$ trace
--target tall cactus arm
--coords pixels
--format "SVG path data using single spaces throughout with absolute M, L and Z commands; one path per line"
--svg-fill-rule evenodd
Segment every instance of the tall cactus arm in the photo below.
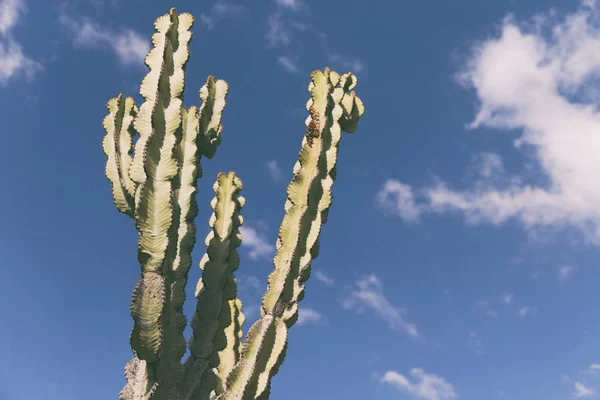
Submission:
M 107 157 L 105 173 L 111 184 L 114 202 L 118 210 L 133 218 L 134 214 L 134 207 L 135 185 L 129 176 L 129 170 L 132 160 L 133 144 L 132 139 L 136 134 L 131 125 L 138 110 L 132 97 L 125 98 L 121 93 L 118 96 L 109 100 L 107 106 L 109 113 L 103 120 L 103 125 L 106 132 L 102 144 L 103 150 Z
M 221 318 L 222 310 L 229 306 L 229 301 L 235 300 L 236 290 L 231 284 L 233 273 L 239 267 L 239 256 L 236 249 L 242 243 L 239 228 L 243 222 L 240 212 L 246 201 L 239 193 L 242 187 L 241 180 L 231 172 L 227 174 L 220 173 L 213 187 L 216 195 L 212 201 L 213 213 L 209 221 L 211 229 L 205 241 L 207 250 L 200 263 L 203 272 L 196 289 L 197 305 L 191 324 L 193 333 L 190 343 L 190 356 L 185 364 L 184 399 L 206 399 L 216 387 L 217 381 L 212 369 L 218 365 L 218 348 L 215 348 L 214 342 L 218 331 L 223 331 L 232 323 Z
M 184 106 L 182 112 L 182 137 L 176 151 L 179 164 L 179 172 L 176 183 L 175 197 L 179 212 L 178 237 L 176 256 L 173 265 L 174 282 L 172 293 L 172 305 L 179 321 L 178 325 L 177 336 L 183 338 L 183 334 L 187 321 L 183 313 L 183 305 L 185 301 L 185 288 L 191 262 L 191 255 L 196 239 L 196 226 L 194 221 L 198 213 L 198 208 L 196 200 L 197 182 L 203 173 L 200 162 L 201 155 L 209 148 L 210 157 L 213 157 L 220 142 L 220 135 L 222 130 L 221 119 L 225 104 L 225 100 L 228 93 L 228 84 L 223 80 L 216 80 L 210 75 L 200 91 L 200 96 L 202 104 L 199 110 L 192 106 L 188 111 Z M 180 360 L 185 352 L 185 345 L 183 341 L 178 354 Z
M 297 305 L 303 296 L 303 285 L 310 273 L 310 262 L 318 256 L 319 237 L 322 225 L 325 221 L 332 197 L 331 192 L 335 177 L 338 149 L 341 138 L 340 120 L 344 117 L 344 108 L 341 104 L 346 96 L 353 96 L 353 102 L 360 101 L 355 95 L 346 93 L 345 89 L 353 88 L 357 79 L 351 74 L 339 75 L 331 70 L 313 72 L 309 86 L 311 97 L 307 104 L 309 115 L 306 121 L 307 131 L 298 160 L 293 169 L 294 176 L 288 188 L 288 197 L 285 207 L 286 212 L 279 231 L 277 250 L 274 260 L 274 271 L 269 275 L 267 291 L 263 298 L 261 313 L 275 315 L 284 319 L 289 328 L 297 318 Z M 364 111 L 363 107 L 356 117 L 357 120 Z
M 180 360 L 181 348 L 185 349 L 185 341 L 180 333 L 182 322 L 175 311 L 171 297 L 175 280 L 171 269 L 177 242 L 178 207 L 174 199 L 175 180 L 178 172 L 177 152 L 178 138 L 182 123 L 182 102 L 184 82 L 184 68 L 189 56 L 188 46 L 191 36 L 192 16 L 188 14 L 178 15 L 174 8 L 169 14 L 158 18 L 155 23 L 156 33 L 152 36 L 153 47 L 144 60 L 150 70 L 141 83 L 140 93 L 145 100 L 133 124 L 140 134 L 129 175 L 138 185 L 135 195 L 135 225 L 139 232 L 138 257 L 141 267 L 141 275 L 132 297 L 131 313 L 134 321 L 130 342 L 135 355 L 145 363 L 146 383 L 142 397 L 154 400 L 179 398 L 177 391 L 182 375 Z
M 220 79 L 215 80 L 213 76 L 209 76 L 206 82 L 200 90 L 199 94 L 202 101 L 202 105 L 200 111 L 200 137 L 202 145 L 201 150 L 203 155 L 210 159 L 214 156 L 217 148 L 221 142 L 221 133 L 222 129 L 221 120 L 223 110 L 226 104 L 226 97 L 228 93 L 228 85 L 226 81 Z
M 266 399 L 270 391 L 270 382 L 284 359 L 287 345 L 287 331 L 298 318 L 298 303 L 304 295 L 304 283 L 310 275 L 310 262 L 318 256 L 319 236 L 322 225 L 326 220 L 331 201 L 331 191 L 335 177 L 338 148 L 341 137 L 341 122 L 350 126 L 363 114 L 362 102 L 354 95 L 345 92 L 357 83 L 351 74 L 340 75 L 326 68 L 325 71 L 312 72 L 309 88 L 311 97 L 307 104 L 309 115 L 306 121 L 307 128 L 298 160 L 293 169 L 294 176 L 288 188 L 284 216 L 279 233 L 273 271 L 269 276 L 268 287 L 262 302 L 261 319 L 252 326 L 245 341 L 240 361 L 236 364 L 227 379 L 225 392 L 218 396 L 217 400 L 249 400 Z M 351 97 L 351 103 L 346 106 L 341 105 L 346 95 Z M 353 113 L 355 106 L 358 111 Z

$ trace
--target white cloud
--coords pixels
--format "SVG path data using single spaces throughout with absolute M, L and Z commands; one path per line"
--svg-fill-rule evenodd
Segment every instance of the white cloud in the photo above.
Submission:
M 144 59 L 150 49 L 150 41 L 146 39 L 141 35 L 133 30 L 124 28 L 120 32 L 116 32 L 101 26 L 85 18 L 79 20 L 75 20 L 63 12 L 59 16 L 59 22 L 74 35 L 73 40 L 76 45 L 84 47 L 109 47 L 114 51 L 121 63 L 128 66 L 133 65 L 144 68 Z
M 408 223 L 418 222 L 421 211 L 421 208 L 416 204 L 414 194 L 412 189 L 410 186 L 395 180 L 387 180 L 376 196 L 376 205 L 385 212 L 389 212 L 398 216 Z
M 265 237 L 257 232 L 256 230 L 250 227 L 245 226 L 241 226 L 239 229 L 242 236 L 242 246 L 251 248 L 249 255 L 251 259 L 256 260 L 263 258 L 267 258 L 273 255 L 275 251 L 275 246 L 269 243 Z
M 364 65 L 363 61 L 357 58 L 350 58 L 346 56 L 339 54 L 329 54 L 329 61 L 334 64 L 347 71 L 357 74 L 364 70 Z
M 494 153 L 489 152 L 485 152 L 478 155 L 476 162 L 477 171 L 479 175 L 485 178 L 491 178 L 503 172 L 504 168 L 503 162 L 499 155 Z
M 578 381 L 579 382 L 575 382 L 574 387 L 574 391 L 573 395 L 577 398 L 579 398 L 592 397 L 596 395 L 596 393 L 593 389 L 586 386 L 582 383 Z
M 522 318 L 524 318 L 528 316 L 528 315 L 535 314 L 537 310 L 536 309 L 535 307 L 524 306 L 520 306 L 518 309 L 517 314 Z
M 278 7 L 275 11 L 269 14 L 267 20 L 267 31 L 265 36 L 269 47 L 282 49 L 285 54 L 278 56 L 277 63 L 283 67 L 287 72 L 298 73 L 300 70 L 298 66 L 299 56 L 303 47 L 301 41 L 297 39 L 298 34 L 312 34 L 318 37 L 321 41 L 328 61 L 336 67 L 356 73 L 361 73 L 364 69 L 364 62 L 358 58 L 353 58 L 340 54 L 331 52 L 327 44 L 326 35 L 309 22 L 299 20 L 299 11 L 303 9 L 308 10 L 308 5 L 302 0 L 274 0 Z
M 459 398 L 453 386 L 442 378 L 433 374 L 426 374 L 421 368 L 413 368 L 410 372 L 414 381 L 395 371 L 387 371 L 380 382 L 390 384 L 400 391 L 410 395 L 419 400 L 449 400 Z
M 304 307 L 300 307 L 298 317 L 297 324 L 301 326 L 303 325 L 314 324 L 320 325 L 326 323 L 326 318 L 320 313 L 313 309 Z
M 321 270 L 316 270 L 314 274 L 316 279 L 328 286 L 332 286 L 335 284 L 335 280 L 327 275 Z
M 293 11 L 297 11 L 301 9 L 301 7 L 305 4 L 300 0 L 275 0 L 276 4 L 277 4 L 282 7 L 289 9 Z
M 277 12 L 269 15 L 267 20 L 268 26 L 266 37 L 268 44 L 273 47 L 281 46 L 285 46 L 290 44 L 292 39 L 292 34 L 289 28 L 290 23 L 286 23 L 283 19 L 283 16 L 281 12 Z
M 505 293 L 507 294 L 502 295 L 502 301 L 506 304 L 511 304 L 514 302 L 514 298 L 515 298 L 514 294 L 510 293 Z
M 272 160 L 268 162 L 267 161 L 266 165 L 273 181 L 277 182 L 281 180 L 283 176 L 281 171 L 276 160 Z
M 0 85 L 5 86 L 13 79 L 20 74 L 24 74 L 29 79 L 33 77 L 35 73 L 42 69 L 42 65 L 25 55 L 20 44 L 14 38 L 12 34 L 12 30 L 19 22 L 20 15 L 26 11 L 24 0 L 0 0 Z
M 342 306 L 346 309 L 355 309 L 359 312 L 363 312 L 365 307 L 370 309 L 387 322 L 391 328 L 403 331 L 414 337 L 419 337 L 419 332 L 414 324 L 405 320 L 403 316 L 405 310 L 394 307 L 384 295 L 382 289 L 382 284 L 379 278 L 373 274 L 360 279 L 356 283 L 356 287 L 347 298 L 344 299 Z
M 19 13 L 25 11 L 25 6 L 22 0 L 0 0 L 0 34 L 5 35 L 18 23 Z
M 281 65 L 287 72 L 295 73 L 299 73 L 299 69 L 295 62 L 288 56 L 279 56 L 277 59 L 277 63 Z
M 575 270 L 574 266 L 570 265 L 563 265 L 565 266 L 561 266 L 558 270 L 558 276 L 559 280 L 564 280 L 568 278 L 573 274 Z
M 213 29 L 216 23 L 220 20 L 228 18 L 237 18 L 246 12 L 246 8 L 242 5 L 230 3 L 225 1 L 219 0 L 215 2 L 211 8 L 210 12 L 200 14 L 200 22 L 209 29 Z
M 587 368 L 589 369 L 590 373 L 595 374 L 599 372 L 600 372 L 600 364 L 592 364 Z
M 500 224 L 512 219 L 519 221 L 527 228 L 544 227 L 575 227 L 585 234 L 588 239 L 600 242 L 600 185 L 595 184 L 600 172 L 600 113 L 593 101 L 600 99 L 596 84 L 600 75 L 600 13 L 596 2 L 587 1 L 571 14 L 560 20 L 551 14 L 538 16 L 530 23 L 519 23 L 511 16 L 504 20 L 499 35 L 480 43 L 475 49 L 459 80 L 474 89 L 480 104 L 478 112 L 470 128 L 483 127 L 515 131 L 519 136 L 514 144 L 517 151 L 523 151 L 526 158 L 537 165 L 547 180 L 547 185 L 526 184 L 509 177 L 506 187 L 502 187 L 482 176 L 471 189 L 453 190 L 443 181 L 415 192 L 421 201 L 417 205 L 414 193 L 394 180 L 386 182 L 380 193 L 400 197 L 400 201 L 389 200 L 386 204 L 396 215 L 415 221 L 420 214 L 457 211 L 463 214 L 469 223 L 489 222 L 493 224 Z M 541 33 L 551 31 L 550 38 Z

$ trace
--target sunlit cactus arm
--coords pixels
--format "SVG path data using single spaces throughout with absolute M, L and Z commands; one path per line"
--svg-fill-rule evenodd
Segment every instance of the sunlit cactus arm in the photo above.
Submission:
M 148 379 L 146 375 L 147 372 L 146 367 L 146 362 L 134 356 L 126 365 L 124 369 L 124 373 L 126 380 L 126 384 L 119 393 L 119 400 L 141 400 L 145 399 L 146 387 Z
M 274 271 L 269 275 L 267 291 L 263 298 L 261 313 L 281 316 L 289 327 L 297 320 L 297 304 L 303 298 L 303 284 L 310 274 L 310 262 L 318 256 L 319 237 L 322 225 L 326 222 L 327 213 L 331 203 L 332 196 L 331 192 L 335 178 L 338 149 L 341 138 L 341 119 L 345 118 L 343 108 L 340 104 L 347 95 L 346 90 L 353 88 L 357 80 L 352 74 L 339 75 L 331 70 L 313 72 L 309 89 L 311 97 L 307 104 L 309 115 L 306 121 L 307 129 L 298 160 L 293 169 L 294 176 L 288 188 L 288 197 L 285 207 L 286 213 L 280 227 L 276 254 L 274 260 Z M 365 111 L 363 107 L 356 119 Z
M 224 327 L 224 330 L 218 331 L 214 341 L 215 347 L 218 351 L 219 364 L 216 368 L 216 372 L 219 383 L 216 390 L 217 395 L 222 393 L 225 389 L 226 378 L 240 358 L 243 345 L 242 341 L 243 337 L 243 325 L 245 320 L 245 316 L 242 312 L 242 302 L 237 298 L 228 301 L 228 307 L 222 309 L 220 326 Z M 229 282 L 226 287 L 226 291 L 232 293 L 237 293 L 237 284 L 234 276 L 229 276 Z M 230 294 L 229 298 L 237 296 L 234 294 Z
M 240 400 L 255 399 L 262 392 L 268 391 L 269 384 L 268 379 L 270 374 L 274 374 L 283 360 L 287 344 L 287 328 L 282 319 L 267 313 L 249 329 L 243 348 L 240 359 L 231 371 L 227 378 L 225 391 L 217 397 L 217 400 Z M 262 389 L 259 393 L 259 385 Z
M 185 299 L 185 288 L 191 263 L 191 255 L 196 239 L 196 226 L 194 221 L 198 213 L 198 208 L 196 200 L 197 182 L 202 174 L 200 158 L 208 147 L 210 156 L 213 157 L 220 142 L 220 136 L 222 129 L 221 120 L 229 85 L 223 80 L 216 80 L 210 75 L 200 91 L 200 96 L 202 104 L 199 110 L 195 107 L 182 109 L 182 136 L 176 151 L 179 164 L 179 173 L 175 182 L 176 186 L 175 197 L 179 213 L 176 256 L 172 268 L 174 279 L 172 294 L 172 306 L 181 322 L 177 324 L 177 336 L 183 338 L 183 334 L 187 321 L 183 313 L 183 306 Z M 179 359 L 184 355 L 185 345 L 179 349 Z
M 205 240 L 207 250 L 199 265 L 203 272 L 196 289 L 197 306 L 191 324 L 193 331 L 189 346 L 190 356 L 185 364 L 185 381 L 183 391 L 184 399 L 207 399 L 211 392 L 216 390 L 217 380 L 213 369 L 219 365 L 218 349 L 214 343 L 218 331 L 223 331 L 232 323 L 221 318 L 222 311 L 229 306 L 228 302 L 235 299 L 236 291 L 230 280 L 240 264 L 237 249 L 241 243 L 239 228 L 243 222 L 240 211 L 246 201 L 240 194 L 242 187 L 241 180 L 232 172 L 227 174 L 220 173 L 213 187 L 216 195 L 211 204 L 213 211 L 209 223 L 211 230 Z
M 202 155 L 210 159 L 214 156 L 217 148 L 221 142 L 221 137 L 222 127 L 221 120 L 223 110 L 226 104 L 226 97 L 228 93 L 228 86 L 227 82 L 221 79 L 216 80 L 213 76 L 209 76 L 206 82 L 200 90 L 199 94 L 202 101 L 202 105 L 200 111 L 200 121 L 199 125 L 200 129 L 199 142 Z
M 129 169 L 132 161 L 131 156 L 133 149 L 133 138 L 136 134 L 133 128 L 132 123 L 137 112 L 133 98 L 129 97 L 125 98 L 121 93 L 118 96 L 109 100 L 107 106 L 109 113 L 103 120 L 103 125 L 106 132 L 102 145 L 107 158 L 105 173 L 112 186 L 113 197 L 117 210 L 133 218 L 134 214 L 134 207 L 135 185 L 129 176 Z
M 284 219 L 281 225 L 274 262 L 275 269 L 269 276 L 267 292 L 263 298 L 261 310 L 261 319 L 251 327 L 246 339 L 240 360 L 234 367 L 227 379 L 225 392 L 218 396 L 217 400 L 250 400 L 268 398 L 271 378 L 275 375 L 285 356 L 287 344 L 287 329 L 297 321 L 298 303 L 303 297 L 304 283 L 310 274 L 310 263 L 318 254 L 318 244 L 321 227 L 325 222 L 331 202 L 331 191 L 335 177 L 338 147 L 341 136 L 340 118 L 346 118 L 350 124 L 352 118 L 361 116 L 364 108 L 357 114 L 345 114 L 341 103 L 350 85 L 344 84 L 350 79 L 354 79 L 349 73 L 343 76 L 326 69 L 312 73 L 309 88 L 311 97 L 307 105 L 309 116 L 306 121 L 307 128 L 298 160 L 293 170 L 294 176 L 288 188 Z M 343 80 L 344 86 L 339 87 Z
M 182 322 L 176 312 L 171 299 L 174 278 L 171 269 L 176 249 L 177 239 L 178 207 L 174 200 L 175 181 L 178 171 L 178 163 L 176 149 L 182 122 L 182 103 L 185 65 L 189 57 L 188 46 L 191 36 L 192 16 L 186 13 L 178 15 L 174 8 L 169 14 L 158 18 L 155 23 L 156 32 L 152 37 L 153 47 L 144 60 L 150 70 L 143 80 L 139 91 L 144 101 L 133 124 L 140 134 L 130 171 L 130 177 L 138 184 L 135 197 L 135 225 L 139 232 L 138 254 L 142 275 L 133 293 L 131 309 L 134 325 L 130 339 L 132 349 L 137 357 L 145 363 L 147 381 L 142 396 L 151 400 L 176 399 L 180 396 L 177 392 L 182 377 L 181 356 L 185 350 L 185 339 L 179 334 Z
M 293 262 L 291 271 L 295 278 L 292 288 L 292 302 L 284 297 L 283 302 L 286 306 L 283 313 L 283 317 L 288 327 L 292 326 L 298 319 L 299 302 L 304 298 L 304 284 L 310 275 L 310 263 L 319 255 L 319 238 L 322 226 L 326 222 L 332 198 L 332 189 L 337 173 L 336 165 L 342 131 L 352 133 L 356 130 L 359 118 L 364 114 L 364 107 L 362 101 L 355 94 L 353 90 L 357 83 L 357 77 L 350 73 L 340 76 L 331 70 L 329 78 L 332 90 L 329 98 L 330 103 L 327 107 L 326 124 L 322 133 L 324 157 L 319 160 L 319 169 L 323 172 L 321 182 L 322 191 L 308 232 L 304 237 L 301 229 L 299 242 L 304 242 L 304 246 L 297 246 L 293 253 L 298 263 Z M 305 123 L 311 128 L 313 117 L 315 100 L 312 96 L 307 104 L 307 108 L 311 114 Z M 319 194 L 318 189 L 311 188 L 309 193 L 308 204 L 314 193 Z M 311 213 L 307 212 L 302 223 L 308 225 L 307 221 L 311 219 Z M 285 208 L 289 207 L 293 204 L 289 199 Z M 301 164 L 297 163 L 296 168 Z

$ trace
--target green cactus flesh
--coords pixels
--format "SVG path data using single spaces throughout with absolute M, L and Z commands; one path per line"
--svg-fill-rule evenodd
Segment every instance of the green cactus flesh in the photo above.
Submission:
M 126 384 L 120 394 L 120 400 L 265 400 L 269 398 L 271 381 L 285 358 L 288 330 L 298 319 L 298 306 L 304 295 L 304 285 L 310 274 L 310 264 L 319 253 L 319 236 L 330 206 L 339 145 L 343 131 L 353 133 L 364 110 L 363 102 L 353 93 L 358 79 L 350 73 L 340 75 L 328 69 L 311 73 L 306 130 L 287 194 L 284 217 L 279 232 L 273 272 L 269 276 L 267 290 L 262 300 L 261 315 L 242 342 L 242 327 L 245 320 L 234 274 L 239 265 L 238 248 L 242 240 L 239 229 L 243 222 L 241 214 L 245 201 L 240 194 L 242 182 L 234 173 L 220 173 L 217 177 L 205 253 L 200 263 L 202 274 L 195 293 L 197 304 L 191 323 L 190 355 L 182 365 L 187 343 L 183 334 L 188 322 L 183 313 L 186 287 L 196 235 L 195 219 L 198 213 L 196 200 L 197 182 L 202 174 L 200 157 L 213 158 L 221 141 L 221 120 L 228 91 L 227 82 L 209 76 L 199 93 L 202 106 L 183 107 L 183 92 L 193 16 L 172 10 L 156 20 L 153 47 L 144 60 L 150 70 L 141 82 L 140 93 L 144 101 L 138 110 L 132 98 L 119 95 L 107 103 L 108 114 L 102 123 L 106 132 L 102 144 L 107 160 L 105 172 L 110 183 L 116 209 L 133 219 L 139 233 L 138 252 L 141 274 L 132 296 L 131 313 L 134 323 L 129 341 L 134 355 L 125 368 Z

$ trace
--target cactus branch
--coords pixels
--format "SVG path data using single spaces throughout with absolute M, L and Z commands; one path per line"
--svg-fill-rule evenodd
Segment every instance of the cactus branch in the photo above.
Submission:
M 211 229 L 205 241 L 207 249 L 199 265 L 203 272 L 196 289 L 197 306 L 191 323 L 193 334 L 189 345 L 191 354 L 185 364 L 186 385 L 183 392 L 185 399 L 195 399 L 206 398 L 216 387 L 217 379 L 212 369 L 219 365 L 219 352 L 226 348 L 224 332 L 236 321 L 230 317 L 226 318 L 222 317 L 224 309 L 228 315 L 231 301 L 236 301 L 237 289 L 233 275 L 239 264 L 239 256 L 236 249 L 242 243 L 239 228 L 244 222 L 240 212 L 246 201 L 239 193 L 242 187 L 241 180 L 231 171 L 228 175 L 220 172 L 214 185 L 215 197 L 212 201 L 213 213 L 209 221 Z
M 236 364 L 227 379 L 225 392 L 218 396 L 216 400 L 267 399 L 270 392 L 270 382 L 284 359 L 287 345 L 287 331 L 298 319 L 298 304 L 304 295 L 304 283 L 310 275 L 310 263 L 318 256 L 320 230 L 327 218 L 327 213 L 331 203 L 331 191 L 335 177 L 335 169 L 341 133 L 340 118 L 357 119 L 364 113 L 364 108 L 352 114 L 352 110 L 358 98 L 352 94 L 349 112 L 345 114 L 341 103 L 349 87 L 356 84 L 356 78 L 349 74 L 342 76 L 326 68 L 325 71 L 312 72 L 309 88 L 311 97 L 307 104 L 309 115 L 306 121 L 307 128 L 298 160 L 293 169 L 294 176 L 288 188 L 285 214 L 279 232 L 273 272 L 269 275 L 267 291 L 263 297 L 260 320 L 251 327 L 243 347 L 241 359 Z
M 111 183 L 114 201 L 116 206 L 119 211 L 133 218 L 134 214 L 134 207 L 135 185 L 129 176 L 129 169 L 132 161 L 131 156 L 133 149 L 133 145 L 132 140 L 135 135 L 135 131 L 133 130 L 132 123 L 137 111 L 133 98 L 130 97 L 126 98 L 121 94 L 115 98 L 110 99 L 107 106 L 109 113 L 104 119 L 103 124 L 106 134 L 103 141 L 103 150 L 107 157 L 105 173 Z

